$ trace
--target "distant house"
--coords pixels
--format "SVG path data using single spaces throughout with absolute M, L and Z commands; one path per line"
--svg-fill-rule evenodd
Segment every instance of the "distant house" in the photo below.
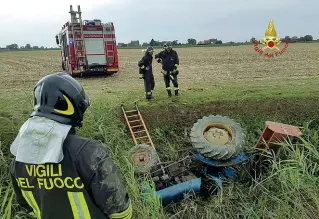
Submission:
M 208 40 L 213 44 L 217 42 L 217 39 L 216 38 L 212 38 Z
M 216 38 L 212 38 L 207 40 L 201 41 L 199 41 L 197 45 L 206 45 L 213 44 L 217 42 L 217 39 Z
M 118 43 L 118 47 L 124 47 L 125 45 L 125 43 Z
M 139 40 L 132 40 L 128 45 L 128 46 L 133 47 L 140 47 L 140 45 Z

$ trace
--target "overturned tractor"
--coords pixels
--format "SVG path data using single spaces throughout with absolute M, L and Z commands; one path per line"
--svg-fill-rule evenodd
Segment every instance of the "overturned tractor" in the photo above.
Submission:
M 238 178 L 238 173 L 242 164 L 253 160 L 259 162 L 265 159 L 261 150 L 256 150 L 261 148 L 276 151 L 278 150 L 278 143 L 290 137 L 297 137 L 301 135 L 299 128 L 294 126 L 267 121 L 264 130 L 253 149 L 257 149 L 252 153 L 244 152 L 245 140 L 245 134 L 241 126 L 228 117 L 210 115 L 198 120 L 193 126 L 190 133 L 190 137 L 194 150 L 187 156 L 176 162 L 164 165 L 160 160 L 137 105 L 135 110 L 125 111 L 122 105 L 123 112 L 132 137 L 136 145 L 131 151 L 131 160 L 135 168 L 135 173 L 147 173 L 151 175 L 153 183 L 144 185 L 143 194 L 146 201 L 149 197 L 155 195 L 159 198 L 163 205 L 183 199 L 188 194 L 203 195 L 205 196 L 214 194 L 223 187 L 224 183 L 230 182 Z

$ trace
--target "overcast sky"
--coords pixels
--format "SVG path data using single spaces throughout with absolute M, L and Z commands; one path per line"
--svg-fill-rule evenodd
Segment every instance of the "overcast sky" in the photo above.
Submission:
M 217 0 L 117 0 L 57 0 L 53 1 L 43 0 L 2 0 L 1 4 L 0 21 L 0 46 L 4 47 L 9 44 L 16 43 L 20 46 L 27 44 L 49 47 L 56 46 L 54 37 L 60 30 L 62 25 L 70 19 L 69 8 L 70 3 L 75 7 L 80 3 L 83 14 L 82 19 L 100 19 L 104 22 L 114 21 L 117 41 L 126 43 L 132 40 L 140 40 L 140 42 L 148 42 L 153 38 L 157 40 L 179 40 L 179 42 L 186 42 L 188 38 L 194 38 L 198 41 L 211 38 L 218 38 L 224 42 L 231 41 L 248 41 L 251 37 L 262 38 L 268 26 L 269 19 L 273 18 L 278 37 L 291 36 L 303 36 L 310 33 L 315 39 L 319 39 L 319 0 Z

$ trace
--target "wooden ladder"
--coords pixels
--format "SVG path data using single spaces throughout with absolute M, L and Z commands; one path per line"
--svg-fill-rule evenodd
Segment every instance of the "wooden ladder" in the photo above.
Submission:
M 136 145 L 141 144 L 146 144 L 152 146 L 154 149 L 155 147 L 150 136 L 143 119 L 141 114 L 139 111 L 137 104 L 135 105 L 136 109 L 134 110 L 125 111 L 123 104 L 121 107 L 127 124 L 134 142 Z
M 135 110 L 131 110 L 127 111 L 125 110 L 123 105 L 121 106 L 127 125 L 129 129 L 135 145 L 142 144 L 146 144 L 152 147 L 156 150 L 145 124 L 141 114 L 138 108 L 138 107 L 137 103 L 135 106 Z M 158 163 L 162 172 L 164 176 L 165 177 L 169 177 L 161 164 L 161 162 L 159 157 L 157 154 Z

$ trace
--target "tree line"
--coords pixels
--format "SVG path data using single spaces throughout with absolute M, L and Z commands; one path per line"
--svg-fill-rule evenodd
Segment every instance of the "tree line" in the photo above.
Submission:
M 193 38 L 189 38 L 186 43 L 179 43 L 178 40 L 168 41 L 157 41 L 153 39 L 148 43 L 144 43 L 140 46 L 146 47 L 144 46 L 163 46 L 165 43 L 170 42 L 172 46 L 189 45 L 199 45 L 220 44 L 236 44 L 235 42 L 228 42 L 224 43 L 220 40 L 216 39 L 211 39 L 197 42 L 197 40 Z M 0 50 L 33 50 L 60 49 L 56 47 L 32 46 L 30 44 L 26 44 L 25 46 L 19 46 L 18 44 L 14 43 L 9 45 L 8 45 L 4 48 L 0 48 Z M 288 40 L 290 43 L 301 42 L 309 42 L 314 41 L 312 35 L 306 35 L 299 37 L 295 36 L 291 37 L 289 36 L 285 36 L 285 38 L 281 38 L 281 41 L 284 42 Z M 237 44 L 251 43 L 253 43 L 256 39 L 257 38 L 253 37 L 248 41 L 244 42 L 237 42 Z M 318 40 L 315 41 L 319 41 L 319 38 Z
M 18 44 L 14 43 L 12 44 L 5 46 L 7 47 L 1 48 L 0 46 L 0 50 L 40 50 L 51 49 L 49 50 L 53 49 L 57 49 L 59 48 L 52 47 L 36 46 L 32 46 L 29 44 L 24 45 L 26 46 L 19 46 Z
M 193 38 L 189 38 L 186 43 L 179 43 L 178 40 L 168 41 L 157 41 L 153 39 L 148 43 L 142 43 L 144 44 L 138 46 L 144 46 L 142 47 L 149 46 L 162 46 L 166 43 L 169 42 L 173 45 L 171 46 L 188 45 L 195 45 L 193 46 L 200 45 L 219 44 L 246 44 L 253 43 L 256 39 L 257 38 L 253 37 L 248 41 L 242 42 L 234 42 L 232 41 L 228 42 L 224 42 L 221 40 L 214 38 L 216 39 L 210 39 L 201 41 L 197 41 L 197 40 Z M 287 39 L 290 43 L 301 42 L 309 42 L 314 41 L 312 35 L 306 35 L 299 37 L 295 36 L 291 37 L 289 36 L 285 36 L 285 38 L 281 38 L 282 43 L 287 41 Z M 315 41 L 319 41 L 319 38 L 318 40 Z
M 281 42 L 286 42 L 287 40 L 291 43 L 300 42 L 309 42 L 313 41 L 313 39 L 312 35 L 306 35 L 304 36 L 299 37 L 295 36 L 291 37 L 290 36 L 286 36 L 283 38 L 281 38 Z M 257 39 L 253 37 L 253 38 L 250 39 L 251 44 L 252 43 Z

